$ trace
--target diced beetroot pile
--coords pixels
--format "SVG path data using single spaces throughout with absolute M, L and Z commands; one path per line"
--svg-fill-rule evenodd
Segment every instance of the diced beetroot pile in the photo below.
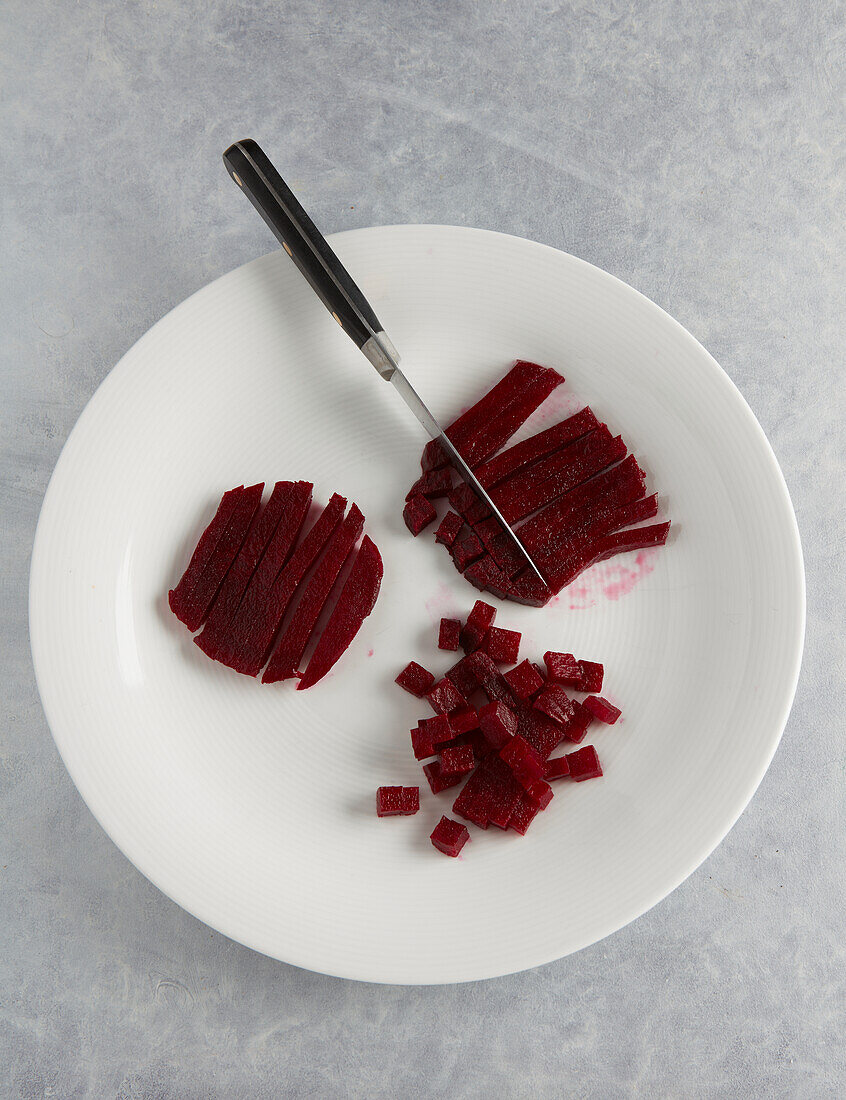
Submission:
M 263 484 L 226 491 L 214 517 L 202 534 L 185 573 L 169 595 L 170 609 L 192 632 L 204 628 L 193 640 L 209 657 L 243 674 L 257 676 L 267 664 L 262 682 L 298 677 L 298 689 L 307 689 L 327 675 L 350 645 L 373 608 L 380 590 L 383 568 L 379 551 L 367 535 L 355 549 L 364 525 L 364 517 L 354 503 L 345 518 L 347 500 L 335 494 L 310 528 L 306 520 L 312 504 L 312 485 L 307 482 L 276 482 L 268 501 L 262 506 Z M 404 674 L 408 690 L 428 691 L 433 683 L 417 676 L 417 666 Z
M 620 710 L 605 699 L 590 693 L 582 701 L 572 697 L 572 692 L 594 692 L 602 686 L 605 668 L 599 663 L 578 659 L 572 654 L 549 651 L 543 655 L 544 668 L 526 659 L 518 664 L 521 633 L 493 626 L 497 611 L 490 605 L 478 600 L 464 623 L 454 619 L 442 619 L 438 633 L 439 647 L 443 637 L 443 623 L 449 623 L 451 638 L 458 638 L 465 653 L 436 683 L 434 675 L 413 660 L 397 677 L 397 683 L 416 697 L 426 698 L 436 714 L 422 718 L 410 735 L 413 755 L 421 764 L 432 794 L 462 786 L 453 803 L 453 814 L 479 828 L 498 827 L 524 836 L 537 814 L 547 808 L 555 793 L 550 783 L 569 777 L 578 782 L 603 775 L 595 747 L 589 745 L 553 758 L 553 751 L 562 744 L 580 744 L 593 720 L 611 725 L 620 717 Z M 431 837 L 435 848 L 454 856 L 469 837 L 468 828 L 444 816 Z M 382 788 L 397 792 L 404 788 Z
M 519 359 L 499 382 L 446 429 L 446 434 L 464 457 L 508 523 L 514 527 L 547 581 L 543 585 L 525 566 L 498 524 L 463 480 L 456 483 L 446 457 L 436 441 L 426 445 L 421 459 L 422 475 L 408 492 L 403 515 L 408 528 L 415 536 L 438 518 L 432 501 L 448 495 L 450 507 L 437 528 L 435 539 L 447 548 L 457 569 L 478 589 L 525 604 L 541 606 L 588 567 L 616 554 L 666 543 L 670 522 L 645 523 L 658 515 L 657 497 L 646 493 L 645 474 L 621 437 L 614 435 L 587 407 L 522 442 L 506 447 L 507 442 L 564 379 L 554 370 Z

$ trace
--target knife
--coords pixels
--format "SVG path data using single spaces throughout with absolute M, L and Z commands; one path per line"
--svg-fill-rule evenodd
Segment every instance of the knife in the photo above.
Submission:
M 391 383 L 431 438 L 437 441 L 459 475 L 481 500 L 497 520 L 528 568 L 544 583 L 544 579 L 529 553 L 400 368 L 399 354 L 361 291 L 259 145 L 250 138 L 230 145 L 223 155 L 224 163 L 234 182 L 247 196 L 338 324 L 359 348 L 383 378 Z

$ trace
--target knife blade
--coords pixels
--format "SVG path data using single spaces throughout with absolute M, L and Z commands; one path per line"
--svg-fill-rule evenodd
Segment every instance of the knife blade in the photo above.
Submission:
M 504 533 L 531 572 L 545 585 L 543 576 L 525 547 L 399 366 L 400 357 L 363 294 L 259 145 L 250 138 L 231 145 L 223 154 L 224 164 L 235 183 L 247 196 L 338 324 L 360 349 L 384 379 L 390 382 L 431 438 L 437 440 L 455 470 L 499 522 Z

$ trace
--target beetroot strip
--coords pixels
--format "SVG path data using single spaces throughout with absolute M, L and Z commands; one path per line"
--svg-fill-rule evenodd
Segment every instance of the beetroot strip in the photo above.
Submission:
M 342 519 L 347 501 L 335 493 L 318 518 L 284 565 L 270 581 L 270 588 L 260 600 L 258 592 L 252 605 L 239 611 L 237 627 L 231 642 L 234 656 L 230 666 L 248 675 L 256 676 L 266 661 L 294 594 L 308 571 L 321 553 Z
M 181 621 L 185 621 L 187 599 L 199 581 L 227 526 L 239 499 L 245 490 L 243 485 L 224 492 L 213 518 L 203 532 L 192 555 L 190 562 L 177 585 L 169 592 L 168 599 L 171 610 Z
M 216 655 L 217 649 L 238 609 L 243 596 L 266 548 L 277 528 L 291 492 L 292 482 L 277 482 L 266 505 L 257 511 L 243 545 L 213 603 L 202 632 L 195 639 L 196 644 L 213 659 Z
M 549 577 L 550 586 L 557 592 L 570 583 L 582 572 L 594 564 L 620 553 L 662 545 L 666 542 L 670 526 L 668 522 L 602 535 L 580 554 L 575 555 L 556 572 Z
M 262 678 L 262 683 L 271 683 L 296 676 L 298 666 L 321 612 L 329 597 L 336 580 L 363 529 L 364 518 L 357 505 L 352 504 L 349 512 L 332 537 L 293 614 L 291 621 L 279 640 Z
M 567 570 L 568 564 L 580 560 L 584 553 L 600 538 L 635 523 L 654 517 L 657 513 L 657 494 L 632 502 L 626 502 L 616 507 L 599 506 L 590 516 L 585 525 L 565 540 L 540 556 L 537 564 L 545 575 L 556 576 Z
M 383 564 L 378 549 L 369 537 L 365 535 L 358 551 L 351 571 L 342 589 L 337 602 L 321 635 L 302 678 L 297 686 L 299 690 L 311 687 L 326 675 L 350 645 L 364 622 L 373 610 L 379 593 L 383 574 Z
M 548 429 L 512 446 L 476 468 L 474 472 L 484 488 L 489 489 L 497 485 L 508 477 L 580 438 L 598 427 L 599 423 L 591 408 L 587 407 Z
M 185 615 L 182 621 L 193 632 L 202 624 L 230 568 L 239 552 L 256 511 L 260 505 L 264 483 L 259 483 L 245 489 L 239 498 L 224 532 L 207 563 L 202 575 L 185 601 Z

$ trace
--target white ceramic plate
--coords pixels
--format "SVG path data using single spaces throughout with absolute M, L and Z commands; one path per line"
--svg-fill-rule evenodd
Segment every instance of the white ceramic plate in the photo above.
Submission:
M 379 784 L 419 784 L 423 778 L 410 752 L 408 730 L 427 709 L 391 682 L 409 658 L 441 671 L 452 661 L 434 646 L 439 616 L 466 614 L 477 594 L 457 575 L 429 531 L 413 541 L 399 516 L 424 441 L 414 419 L 335 325 L 285 255 L 275 252 L 232 272 L 190 298 L 152 328 L 121 360 L 94 395 L 67 442 L 45 498 L 33 553 L 30 615 L 35 668 L 48 721 L 75 784 L 112 839 L 153 883 L 203 921 L 261 952 L 310 969 L 376 982 L 441 983 L 492 977 L 554 960 L 614 932 L 666 896 L 714 849 L 749 801 L 774 753 L 793 699 L 804 635 L 804 579 L 796 524 L 784 481 L 763 432 L 730 380 L 697 341 L 655 305 L 607 273 L 550 247 L 462 227 L 396 226 L 340 234 L 332 242 L 365 290 L 425 399 L 447 421 L 499 377 L 515 356 L 559 367 L 568 382 L 535 425 L 587 401 L 636 451 L 675 526 L 667 548 L 598 566 L 545 611 L 502 604 L 501 624 L 523 631 L 525 656 L 558 648 L 606 663 L 606 694 L 623 708 L 623 721 L 590 731 L 606 770 L 603 780 L 564 784 L 526 837 L 478 830 L 458 861 L 433 850 L 427 836 L 452 799 L 423 791 L 417 817 L 377 820 L 373 801 Z M 386 564 L 382 595 L 349 654 L 319 688 L 297 694 L 289 683 L 265 687 L 208 661 L 167 609 L 166 597 L 223 490 L 236 484 L 299 478 L 315 481 L 317 500 L 336 490 L 359 502 Z

